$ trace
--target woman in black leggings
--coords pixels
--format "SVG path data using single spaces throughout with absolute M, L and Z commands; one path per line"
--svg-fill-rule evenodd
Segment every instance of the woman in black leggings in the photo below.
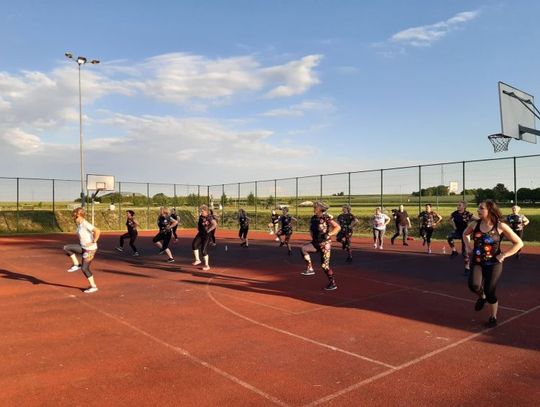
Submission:
M 490 312 L 488 327 L 495 327 L 497 323 L 498 300 L 496 294 L 496 287 L 502 273 L 504 259 L 515 254 L 523 247 L 523 242 L 512 230 L 509 226 L 501 222 L 502 214 L 494 201 L 486 200 L 479 204 L 478 209 L 479 220 L 471 222 L 463 233 L 463 239 L 468 245 L 472 267 L 468 282 L 469 289 L 479 297 L 475 305 L 475 310 L 480 311 L 486 302 L 489 304 Z M 513 247 L 502 253 L 500 244 L 502 235 L 511 242 Z M 471 233 L 473 237 L 473 244 L 471 247 Z
M 209 263 L 208 246 L 210 242 L 210 234 L 217 227 L 217 223 L 213 216 L 210 215 L 208 207 L 206 205 L 202 205 L 199 209 L 198 232 L 192 243 L 192 248 L 195 260 L 192 264 L 196 266 L 201 264 L 201 253 L 204 263 L 202 270 L 206 271 L 210 269 Z
M 131 210 L 126 210 L 126 222 L 127 232 L 120 237 L 119 241 L 119 245 L 116 249 L 117 251 L 122 252 L 125 239 L 129 238 L 129 245 L 133 252 L 133 256 L 139 256 L 139 253 L 135 245 L 136 240 L 138 235 L 138 231 L 139 223 L 135 219 L 135 212 Z

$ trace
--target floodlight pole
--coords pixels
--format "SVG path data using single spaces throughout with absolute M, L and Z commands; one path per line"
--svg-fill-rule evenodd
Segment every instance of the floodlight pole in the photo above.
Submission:
M 84 171 L 84 165 L 83 142 L 83 127 L 82 104 L 82 98 L 81 75 L 81 66 L 88 62 L 87 57 L 79 56 L 75 60 L 71 52 L 66 52 L 65 55 L 68 59 L 72 60 L 77 63 L 78 67 L 78 79 L 79 101 L 79 109 L 80 151 L 80 173 L 81 191 L 80 195 L 81 201 L 81 207 L 85 207 L 85 194 Z M 94 65 L 100 63 L 100 61 L 94 59 L 89 62 Z

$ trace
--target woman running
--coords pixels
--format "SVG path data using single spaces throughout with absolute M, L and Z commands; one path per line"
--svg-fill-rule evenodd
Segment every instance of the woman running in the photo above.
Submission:
M 200 215 L 198 221 L 198 232 L 192 243 L 192 248 L 195 259 L 192 264 L 196 266 L 201 264 L 200 254 L 202 254 L 204 262 L 202 270 L 206 271 L 210 270 L 209 262 L 208 247 L 211 232 L 217 227 L 217 223 L 213 216 L 210 215 L 208 207 L 209 206 L 203 205 L 199 208 Z
M 429 203 L 425 205 L 425 211 L 423 211 L 419 214 L 420 224 L 420 235 L 423 240 L 423 245 L 427 245 L 427 250 L 428 254 L 432 254 L 431 245 L 431 238 L 435 227 L 441 222 L 442 218 L 438 213 L 432 210 L 432 205 Z
M 120 237 L 119 242 L 119 246 L 115 249 L 120 252 L 123 252 L 123 247 L 125 239 L 129 238 L 129 245 L 133 252 L 133 256 L 139 256 L 139 253 L 135 245 L 136 240 L 138 235 L 138 231 L 139 223 L 135 219 L 135 212 L 131 210 L 126 210 L 126 222 L 127 232 Z
M 345 205 L 341 208 L 343 213 L 338 216 L 337 222 L 341 229 L 336 237 L 338 242 L 342 243 L 342 250 L 346 250 L 348 255 L 346 262 L 352 262 L 352 255 L 351 240 L 353 232 L 353 227 L 358 223 L 358 219 L 351 213 L 351 209 L 350 205 Z
M 469 223 L 474 217 L 472 213 L 466 210 L 466 204 L 464 201 L 460 201 L 457 205 L 457 210 L 450 215 L 450 220 L 455 229 L 447 237 L 447 241 L 451 249 L 451 253 L 450 257 L 454 257 L 458 255 L 454 242 L 455 238 L 461 240 L 461 250 L 464 261 L 464 269 L 465 267 L 464 275 L 468 275 L 470 269 L 469 258 L 466 244 L 463 240 L 463 232 Z
M 73 210 L 72 213 L 73 218 L 77 226 L 77 232 L 80 243 L 78 244 L 65 245 L 63 249 L 71 259 L 73 263 L 72 267 L 67 270 L 69 272 L 74 272 L 81 268 L 81 265 L 76 255 L 81 253 L 82 263 L 82 271 L 91 286 L 84 290 L 84 293 L 92 293 L 98 291 L 90 266 L 98 249 L 97 242 L 100 236 L 100 230 L 87 221 L 85 219 L 85 213 L 83 208 L 80 207 Z
M 520 214 L 519 213 L 521 209 L 517 204 L 512 207 L 512 214 L 506 217 L 506 223 L 510 225 L 511 229 L 519 236 L 519 238 L 523 240 L 523 236 L 525 227 L 530 223 L 529 219 L 525 216 Z M 521 250 L 516 253 L 516 258 L 519 259 Z
M 269 234 L 272 235 L 277 234 L 277 233 L 279 229 L 279 223 L 280 215 L 278 215 L 276 210 L 274 208 L 271 212 L 271 221 L 268 225 Z
M 502 273 L 504 259 L 518 252 L 523 246 L 523 242 L 512 230 L 509 226 L 501 222 L 502 214 L 494 201 L 486 200 L 480 203 L 478 207 L 479 220 L 471 222 L 464 231 L 463 237 L 467 244 L 472 262 L 472 269 L 469 275 L 468 285 L 470 290 L 478 295 L 478 299 L 475 305 L 475 310 L 480 311 L 486 302 L 489 304 L 490 314 L 488 321 L 488 326 L 493 327 L 497 325 L 498 300 L 496 294 L 496 287 Z M 513 244 L 509 250 L 502 252 L 500 243 L 503 236 Z M 470 237 L 471 233 L 473 237 L 473 245 L 471 246 Z
M 321 257 L 321 267 L 329 279 L 329 283 L 324 290 L 333 290 L 337 289 L 333 272 L 330 267 L 331 243 L 331 237 L 337 234 L 340 230 L 340 226 L 334 221 L 332 216 L 327 213 L 328 207 L 325 203 L 318 201 L 313 204 L 314 211 L 314 215 L 311 219 L 310 224 L 310 233 L 313 240 L 302 247 L 302 255 L 307 264 L 307 268 L 302 274 L 307 276 L 315 274 L 313 268 L 310 256 L 310 253 L 320 252 Z
M 160 214 L 157 223 L 159 230 L 158 234 L 153 238 L 153 242 L 160 250 L 159 254 L 167 253 L 168 258 L 166 261 L 170 263 L 174 262 L 174 259 L 172 255 L 171 251 L 168 246 L 170 242 L 172 235 L 172 228 L 179 223 L 170 216 L 169 211 L 167 207 L 160 207 Z
M 372 218 L 373 238 L 374 246 L 375 249 L 379 248 L 381 251 L 383 248 L 383 244 L 386 227 L 391 220 L 389 216 L 383 213 L 381 207 L 377 207 L 375 210 L 375 214 Z
M 287 207 L 283 207 L 282 212 L 282 216 L 279 217 L 279 223 L 281 226 L 276 235 L 280 242 L 280 246 L 286 245 L 288 252 L 289 257 L 292 253 L 291 247 L 289 242 L 293 232 L 292 221 L 297 222 L 296 218 L 292 217 L 289 213 L 289 209 Z M 284 236 L 284 239 L 281 238 Z
M 238 213 L 239 231 L 239 237 L 241 241 L 241 246 L 246 248 L 250 246 L 249 245 L 247 235 L 248 235 L 250 218 L 246 215 L 245 211 L 241 208 Z

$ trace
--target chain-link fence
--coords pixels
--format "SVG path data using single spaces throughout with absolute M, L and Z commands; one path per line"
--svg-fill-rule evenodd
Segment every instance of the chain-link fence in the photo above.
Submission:
M 358 227 L 361 231 L 369 230 L 370 219 L 376 207 L 380 206 L 387 213 L 403 204 L 413 220 L 427 202 L 446 219 L 461 200 L 474 204 L 480 199 L 489 198 L 497 200 L 505 213 L 518 202 L 529 219 L 540 222 L 540 155 L 526 156 L 433 164 L 281 179 L 212 185 L 198 185 L 116 182 L 116 192 L 100 194 L 94 203 L 95 223 L 105 230 L 120 230 L 124 228 L 126 209 L 134 210 L 142 229 L 154 229 L 160 206 L 176 207 L 183 227 L 195 227 L 198 206 L 204 203 L 212 208 L 222 228 L 237 228 L 237 212 L 242 207 L 251 219 L 253 229 L 265 229 L 270 220 L 271 210 L 286 207 L 297 220 L 297 230 L 307 230 L 312 211 L 312 203 L 322 198 L 330 207 L 330 213 L 338 216 L 344 203 L 351 205 L 353 212 L 361 221 Z M 69 212 L 80 203 L 80 182 L 75 180 L 24 178 L 5 178 L 0 178 L 0 233 L 71 231 L 75 229 Z

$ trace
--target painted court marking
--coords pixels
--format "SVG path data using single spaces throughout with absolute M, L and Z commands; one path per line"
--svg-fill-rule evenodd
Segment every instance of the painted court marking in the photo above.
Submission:
M 497 327 L 485 329 L 437 350 L 431 352 L 395 367 L 394 369 L 386 371 L 359 382 L 346 388 L 317 400 L 304 405 L 304 407 L 312 407 L 329 401 L 359 388 L 370 383 L 411 366 L 467 342 L 495 329 Z M 510 318 L 498 324 L 498 326 L 502 326 L 537 310 L 540 309 L 540 304 L 520 314 Z

